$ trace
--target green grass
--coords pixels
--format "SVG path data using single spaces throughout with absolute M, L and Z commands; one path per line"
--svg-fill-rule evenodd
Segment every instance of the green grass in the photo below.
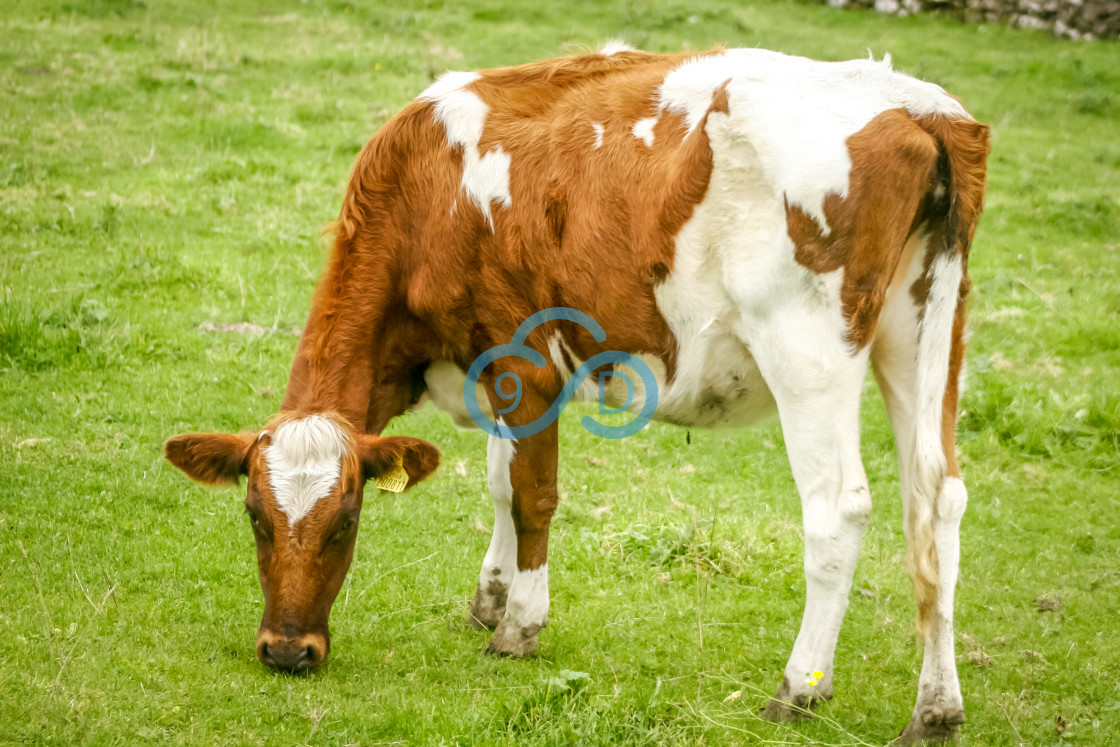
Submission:
M 1116 44 L 1055 42 L 1039 34 L 924 17 L 896 18 L 786 2 L 550 3 L 503 0 L 401 4 L 57 0 L 5 4 L 0 17 L 0 627 L 0 741 L 19 743 L 412 744 L 559 744 L 886 743 L 909 719 L 921 661 L 912 633 L 913 597 L 905 575 L 895 459 L 881 404 L 868 385 L 863 453 L 876 502 L 837 655 L 836 697 L 813 723 L 784 726 L 760 722 L 756 711 L 776 687 L 799 623 L 803 595 L 799 506 L 777 426 L 735 433 L 656 426 L 623 442 L 595 440 L 570 415 L 563 421 L 562 500 L 551 544 L 552 611 L 538 659 L 521 662 L 483 657 L 486 636 L 463 623 L 491 522 L 481 434 L 457 431 L 433 410 L 399 419 L 392 430 L 430 439 L 444 450 L 445 468 L 410 494 L 369 494 L 354 566 L 333 612 L 333 654 L 321 671 L 302 678 L 272 674 L 253 660 L 253 641 L 262 605 L 240 494 L 192 485 L 159 458 L 161 441 L 183 430 L 256 428 L 277 408 L 323 254 L 320 228 L 336 215 L 352 158 L 370 134 L 441 71 L 518 63 L 619 37 L 650 50 L 702 49 L 719 42 L 836 59 L 892 52 L 897 67 L 945 85 L 994 129 L 990 197 L 973 253 L 972 342 L 960 442 L 970 491 L 958 602 L 959 665 L 968 719 L 963 744 L 1105 744 L 1120 740 L 1120 482 L 1120 95 Z M 255 336 L 200 330 L 202 323 L 254 323 L 273 331 Z M 1041 612 L 1035 599 L 1061 598 L 1061 609 Z

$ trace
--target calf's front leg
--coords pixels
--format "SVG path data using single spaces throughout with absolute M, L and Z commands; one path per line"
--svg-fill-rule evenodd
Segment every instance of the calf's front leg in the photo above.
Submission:
M 468 620 L 473 626 L 492 629 L 499 625 L 505 613 L 508 595 L 517 567 L 517 538 L 512 511 L 513 491 L 510 478 L 510 465 L 515 453 L 516 441 L 489 435 L 487 447 L 488 484 L 495 511 L 494 527 L 490 543 L 480 570 L 479 583 L 471 605 Z
M 558 503 L 557 480 L 558 426 L 554 423 L 537 434 L 518 440 L 512 449 L 508 463 L 508 484 L 512 492 L 510 516 L 516 540 L 516 564 L 506 596 L 504 612 L 490 640 L 488 653 L 505 656 L 526 656 L 534 653 L 538 645 L 538 633 L 547 623 L 549 603 L 547 552 L 550 523 Z

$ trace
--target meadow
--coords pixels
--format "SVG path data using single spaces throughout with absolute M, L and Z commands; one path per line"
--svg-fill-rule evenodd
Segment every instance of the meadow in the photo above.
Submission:
M 484 656 L 487 636 L 464 622 L 493 517 L 485 486 L 485 441 L 431 408 L 400 418 L 389 431 L 426 438 L 443 449 L 444 465 L 433 478 L 404 495 L 368 490 L 354 565 L 333 610 L 331 658 L 308 677 L 275 674 L 256 662 L 252 645 L 263 605 L 241 493 L 193 485 L 160 457 L 163 439 L 184 431 L 257 429 L 277 408 L 326 247 L 321 231 L 337 214 L 352 159 L 372 132 L 444 70 L 498 66 L 592 48 L 613 37 L 652 51 L 755 45 L 830 60 L 891 53 L 897 68 L 943 85 L 993 128 L 989 197 L 972 255 L 971 346 L 959 441 L 969 491 L 957 608 L 958 661 L 967 716 L 962 745 L 1120 743 L 1120 55 L 1116 44 L 1057 42 L 1041 34 L 929 17 L 898 18 L 783 0 L 547 3 L 518 0 L 390 2 L 4 0 L 0 29 L 0 742 L 39 744 L 886 744 L 909 721 L 921 660 L 913 629 L 913 595 L 901 562 L 904 549 L 895 452 L 878 392 L 867 382 L 862 449 L 875 503 L 838 649 L 834 698 L 808 723 L 770 724 L 757 713 L 777 687 L 800 620 L 803 596 L 800 508 L 776 422 L 749 431 L 695 431 L 657 424 L 621 442 L 594 438 L 571 412 L 562 420 L 561 495 L 551 546 L 552 609 L 537 658 L 518 662 Z

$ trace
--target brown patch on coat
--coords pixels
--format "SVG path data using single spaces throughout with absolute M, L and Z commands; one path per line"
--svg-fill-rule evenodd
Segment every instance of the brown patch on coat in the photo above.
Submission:
M 654 287 L 673 270 L 676 235 L 706 193 L 712 166 L 710 146 L 703 131 L 688 139 L 681 116 L 657 110 L 656 91 L 667 73 L 688 56 L 628 55 L 624 65 L 594 57 L 587 73 L 577 73 L 564 64 L 547 79 L 537 77 L 512 85 L 509 70 L 485 74 L 470 87 L 491 107 L 478 149 L 483 152 L 499 145 L 510 157 L 511 208 L 494 210 L 494 229 L 491 233 L 474 205 L 466 205 L 466 217 L 478 227 L 482 246 L 479 253 L 489 293 L 497 293 L 504 303 L 498 308 L 480 310 L 495 341 L 505 341 L 517 324 L 539 309 L 561 305 L 583 310 L 603 325 L 608 341 L 599 344 L 579 326 L 564 322 L 548 326 L 530 337 L 530 345 L 544 351 L 546 338 L 559 329 L 574 354 L 584 360 L 607 348 L 649 353 L 662 358 L 671 378 L 678 346 L 656 304 Z M 631 133 L 635 121 L 656 117 L 652 148 Z M 592 148 L 592 122 L 603 125 L 602 147 Z M 611 278 L 611 293 L 603 293 L 603 278 Z
M 897 270 L 906 239 L 923 223 L 930 223 L 942 240 L 930 242 L 930 251 L 925 259 L 927 270 L 940 246 L 954 246 L 966 257 L 983 204 L 986 181 L 985 159 L 989 150 L 988 127 L 969 119 L 951 118 L 936 115 L 914 118 L 901 108 L 883 112 L 846 141 L 852 163 L 848 196 L 828 195 L 823 207 L 830 230 L 828 237 L 804 210 L 787 204 L 787 223 L 798 263 L 819 274 L 846 268 L 841 294 L 850 342 L 858 349 L 870 341 L 890 283 Z M 924 305 L 931 280 L 925 272 L 910 290 L 920 308 Z
M 715 91 L 713 95 L 711 104 L 707 113 L 715 113 L 730 114 L 729 101 L 729 95 L 727 89 L 732 78 L 727 78 Z
M 814 218 L 797 206 L 786 205 L 788 232 L 795 245 L 795 259 L 812 272 L 822 274 L 845 268 L 841 295 L 850 343 L 858 349 L 869 343 L 907 238 L 916 226 L 938 156 L 937 143 L 902 109 L 884 111 L 846 141 L 851 160 L 850 183 L 847 198 L 833 194 L 826 197 L 823 209 L 831 232 L 826 236 Z

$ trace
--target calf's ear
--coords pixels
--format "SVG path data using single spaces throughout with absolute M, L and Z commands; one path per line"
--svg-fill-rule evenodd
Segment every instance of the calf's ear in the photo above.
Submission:
M 440 463 L 440 453 L 436 447 L 425 441 L 415 438 L 399 436 L 381 437 L 363 434 L 358 437 L 356 446 L 363 471 L 363 478 L 367 480 L 380 478 L 393 474 L 400 466 L 407 474 L 407 483 L 405 489 L 410 488 L 433 473 Z
M 236 484 L 242 474 L 247 474 L 248 468 L 247 456 L 257 437 L 254 433 L 243 432 L 239 434 L 197 433 L 181 435 L 169 439 L 164 446 L 165 458 L 194 480 L 208 484 Z

